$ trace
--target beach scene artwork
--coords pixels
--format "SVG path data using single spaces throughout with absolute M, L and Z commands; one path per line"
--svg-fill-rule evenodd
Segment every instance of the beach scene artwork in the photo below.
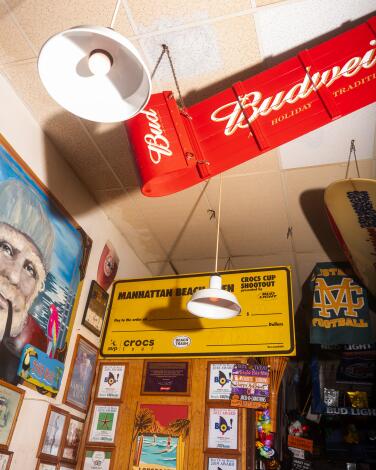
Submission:
M 185 443 L 189 433 L 188 406 L 182 405 L 141 405 L 136 416 L 133 438 L 135 442 L 135 448 L 133 466 L 133 470 L 180 470 L 183 468 Z

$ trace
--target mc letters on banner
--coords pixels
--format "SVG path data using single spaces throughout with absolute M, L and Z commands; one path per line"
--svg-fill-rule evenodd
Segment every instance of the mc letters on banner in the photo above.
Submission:
M 376 100 L 376 17 L 312 49 L 302 51 L 298 55 L 243 82 L 238 82 L 228 89 L 180 112 L 171 92 L 153 94 L 144 110 L 125 124 L 142 181 L 142 193 L 147 196 L 163 196 L 182 190 L 246 161 L 372 103 Z

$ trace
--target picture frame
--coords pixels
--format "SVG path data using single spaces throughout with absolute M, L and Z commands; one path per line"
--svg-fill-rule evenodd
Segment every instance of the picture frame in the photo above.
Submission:
M 125 386 L 125 377 L 127 370 L 127 365 L 123 362 L 103 361 L 99 361 L 98 376 L 95 393 L 95 400 L 100 401 L 104 400 L 106 401 L 111 400 L 111 402 L 121 402 L 123 398 Z
M 13 452 L 12 452 L 5 450 L 0 450 L 0 470 L 9 470 L 13 456 Z
M 239 361 L 218 362 L 214 361 L 208 361 L 206 396 L 207 402 L 213 403 L 218 402 L 230 402 L 231 386 L 231 377 L 233 366 L 239 363 Z
M 47 461 L 43 461 L 39 459 L 38 459 L 36 467 L 36 470 L 56 470 L 58 469 L 58 465 L 56 463 L 52 463 Z
M 78 334 L 76 341 L 69 372 L 63 399 L 63 403 L 81 412 L 86 413 L 88 409 L 90 398 L 92 391 L 92 386 L 94 381 L 97 361 L 99 352 L 98 348 L 84 337 Z
M 190 394 L 191 378 L 191 361 L 187 360 L 164 361 L 158 360 L 146 360 L 144 364 L 141 394 L 144 395 L 170 395 L 168 396 L 181 395 L 186 396 Z
M 119 421 L 120 404 L 106 403 L 96 403 L 93 407 L 89 425 L 89 433 L 87 439 L 87 443 L 90 445 L 98 445 L 103 446 L 110 445 L 114 445 L 115 441 L 117 425 Z
M 61 457 L 68 424 L 70 416 L 68 412 L 50 404 L 45 419 L 38 451 L 38 456 L 41 462 L 45 461 L 49 463 L 57 463 Z
M 115 457 L 115 447 L 105 447 L 85 446 L 82 470 L 112 470 L 114 465 Z
M 205 426 L 205 451 L 208 452 L 224 454 L 229 453 L 236 454 L 240 454 L 241 445 L 240 441 L 241 435 L 240 431 L 241 419 L 241 409 L 215 405 L 215 407 L 209 407 L 206 409 Z
M 209 454 L 205 454 L 205 461 L 204 470 L 216 470 L 219 468 L 222 470 L 241 470 L 240 457 L 239 455 L 231 455 Z
M 0 450 L 7 450 L 9 446 L 16 424 L 25 394 L 24 390 L 16 386 L 10 384 L 0 379 Z
M 61 456 L 62 461 L 66 463 L 76 463 L 77 461 L 79 448 L 81 440 L 84 430 L 84 420 L 75 416 L 70 415 L 63 445 L 63 448 Z
M 65 462 L 61 462 L 57 467 L 58 470 L 74 470 L 76 469 L 76 465 L 74 464 L 70 464 Z
M 82 320 L 82 324 L 98 337 L 100 337 L 105 317 L 109 296 L 109 294 L 94 280 L 92 280 L 91 283 L 87 300 L 84 311 L 84 314 Z

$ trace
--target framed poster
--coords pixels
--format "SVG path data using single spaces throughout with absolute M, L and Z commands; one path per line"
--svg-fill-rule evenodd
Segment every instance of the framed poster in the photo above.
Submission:
M 15 253 L 15 240 L 22 240 L 24 253 L 34 253 L 32 259 L 28 258 L 27 271 L 31 276 L 25 291 L 18 281 L 13 295 L 0 302 L 0 345 L 0 378 L 15 385 L 28 380 L 17 375 L 21 352 L 27 344 L 39 349 L 52 359 L 64 362 L 70 335 L 74 306 L 79 287 L 85 273 L 86 263 L 92 242 L 82 229 L 10 146 L 0 134 L 0 237 L 7 250 L 0 250 L 0 265 L 5 266 L 4 256 L 7 252 Z M 0 292 L 9 294 L 10 276 L 16 274 L 17 265 L 12 261 L 2 273 L 0 280 Z M 46 390 L 41 386 L 29 385 L 44 394 Z M 13 315 L 13 321 L 5 321 Z
M 61 456 L 63 443 L 65 437 L 69 419 L 69 413 L 54 406 L 50 405 L 48 409 L 42 434 L 38 452 L 38 457 L 43 460 L 57 462 Z
M 115 435 L 119 412 L 119 405 L 108 405 L 96 404 L 93 408 L 90 425 L 89 426 L 90 431 L 89 432 L 88 442 L 91 444 L 97 443 L 102 444 L 114 444 L 115 440 Z
M 69 421 L 63 447 L 62 458 L 64 461 L 75 463 L 77 460 L 79 447 L 84 428 L 84 420 L 78 418 L 71 415 Z
M 0 379 L 0 449 L 4 449 L 8 447 L 10 443 L 24 396 L 25 391 Z
M 226 470 L 240 470 L 239 456 L 221 456 L 217 455 L 205 455 L 205 470 L 219 470 L 217 469 Z
M 105 315 L 109 295 L 96 281 L 92 280 L 86 304 L 82 321 L 82 324 L 91 331 L 97 336 L 100 336 Z
M 89 446 L 85 448 L 84 459 L 82 470 L 112 470 L 114 462 L 115 456 L 115 448 L 107 448 L 91 447 Z
M 142 390 L 142 394 L 157 394 L 180 395 L 189 395 L 190 380 L 189 379 L 190 365 L 189 361 L 176 361 L 172 362 L 160 361 L 145 361 L 143 375 Z
M 133 435 L 133 439 L 136 443 L 133 456 L 133 468 L 167 468 L 170 470 L 183 470 L 184 466 L 185 451 L 186 443 L 188 438 L 190 425 L 189 414 L 189 407 L 184 405 L 140 404 L 139 408 L 136 415 Z
M 232 371 L 235 365 L 236 364 L 232 362 L 226 363 L 208 362 L 207 383 L 207 401 L 217 401 L 230 400 Z
M 207 408 L 205 442 L 206 450 L 219 449 L 224 452 L 239 452 L 240 448 L 239 417 L 241 412 L 239 409 L 235 409 L 222 407 Z
M 125 378 L 126 366 L 124 363 L 114 362 L 110 362 L 100 361 L 99 366 L 98 381 L 95 396 L 96 400 L 116 400 L 121 401 L 123 397 L 123 393 L 125 384 Z
M 36 467 L 36 470 L 57 470 L 58 468 L 57 464 L 52 463 L 44 461 L 38 460 Z
M 94 345 L 81 335 L 77 335 L 75 347 L 68 377 L 63 402 L 75 409 L 85 413 L 88 408 L 95 372 L 98 353 L 98 349 Z
M 0 470 L 9 470 L 13 455 L 13 452 L 11 452 L 4 450 L 0 450 Z

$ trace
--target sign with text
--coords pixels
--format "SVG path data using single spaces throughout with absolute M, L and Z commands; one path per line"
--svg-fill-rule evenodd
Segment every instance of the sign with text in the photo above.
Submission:
M 278 355 L 291 355 L 295 354 L 294 321 L 291 286 L 291 271 L 289 267 L 274 267 L 235 271 L 226 271 L 221 273 L 223 288 L 235 294 L 242 308 L 241 314 L 226 321 L 200 318 L 187 312 L 186 304 L 195 291 L 206 288 L 209 284 L 210 274 L 186 275 L 117 281 L 114 286 L 101 349 L 102 356 L 111 357 L 154 357 L 179 356 L 194 357 Z
M 257 409 L 264 409 L 268 407 L 269 403 L 269 382 L 270 384 L 269 370 L 268 366 L 262 365 L 256 365 L 252 366 L 245 364 L 236 364 L 232 372 L 232 379 L 231 406 L 236 407 L 241 407 Z
M 147 196 L 161 196 L 173 193 L 189 187 L 342 117 L 376 101 L 376 16 L 366 22 L 325 42 L 258 74 L 180 112 L 171 92 L 153 94 L 143 111 L 125 123 L 126 128 L 142 181 L 142 192 Z

